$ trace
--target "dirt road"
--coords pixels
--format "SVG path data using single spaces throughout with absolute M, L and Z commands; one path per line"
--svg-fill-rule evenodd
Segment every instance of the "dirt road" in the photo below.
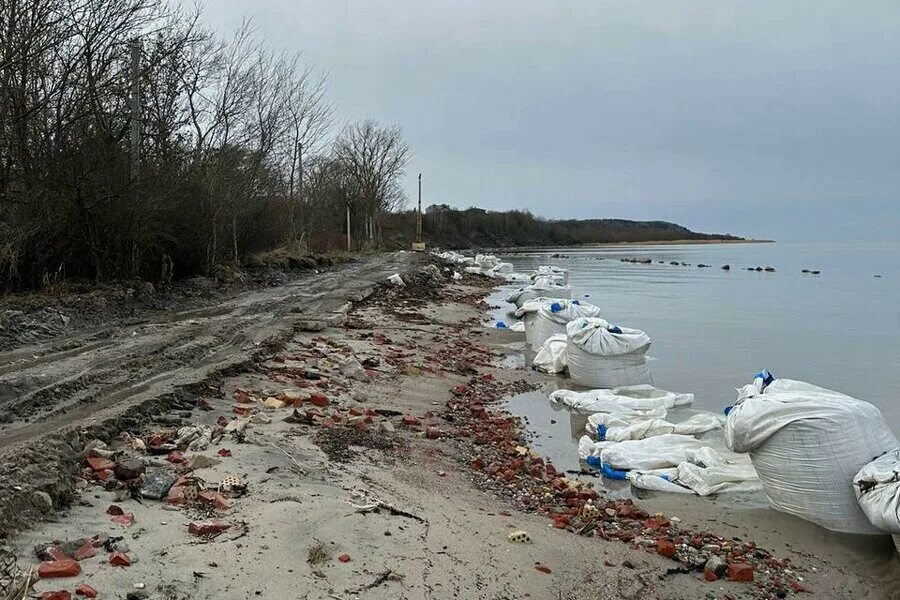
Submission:
M 87 328 L 35 345 L 0 352 L 0 487 L 19 486 L 24 490 L 6 489 L 0 496 L 0 517 L 5 516 L 8 526 L 14 526 L 30 504 L 30 489 L 47 489 L 52 496 L 69 497 L 70 483 L 55 481 L 56 470 L 65 470 L 66 432 L 106 425 L 116 429 L 116 419 L 137 417 L 136 409 L 146 403 L 165 401 L 178 409 L 178 394 L 216 373 L 224 373 L 244 366 L 255 352 L 292 335 L 296 328 L 314 330 L 343 321 L 352 301 L 363 299 L 389 275 L 407 268 L 422 258 L 409 252 L 368 256 L 318 274 L 310 273 L 284 285 L 245 292 L 208 306 L 144 315 L 138 323 Z M 6 515 L 8 506 L 17 516 Z M 47 439 L 52 432 L 61 435 Z

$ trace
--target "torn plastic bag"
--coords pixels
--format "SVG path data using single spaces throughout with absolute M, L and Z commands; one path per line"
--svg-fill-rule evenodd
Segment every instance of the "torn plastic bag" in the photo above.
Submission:
M 623 415 L 612 413 L 596 413 L 590 416 L 585 428 L 589 434 L 597 435 L 598 440 L 619 441 L 634 439 L 641 439 L 671 433 L 683 435 L 696 435 L 721 428 L 724 420 L 722 416 L 709 412 L 699 412 L 682 421 L 676 423 L 668 421 L 662 418 L 649 418 L 638 415 Z
M 598 389 L 581 392 L 566 390 L 556 390 L 550 394 L 550 402 L 563 404 L 579 412 L 590 413 L 605 412 L 642 415 L 648 417 L 666 417 L 667 409 L 690 404 L 694 401 L 694 394 L 681 394 L 659 389 L 647 384 L 629 386 L 623 386 L 610 389 Z
M 532 362 L 532 366 L 535 370 L 546 373 L 552 374 L 563 373 L 566 369 L 566 354 L 567 338 L 565 334 L 557 334 L 549 337 L 540 348 L 536 354 Z
M 620 386 L 652 383 L 646 355 L 651 343 L 650 337 L 642 331 L 615 326 L 603 319 L 595 317 L 576 318 L 566 326 L 569 343 L 567 350 L 567 362 L 572 380 L 581 385 L 594 388 L 610 388 Z
M 853 484 L 854 477 L 873 458 L 900 447 L 880 412 L 875 406 L 844 394 L 799 381 L 776 379 L 766 386 L 762 376 L 757 381 L 739 390 L 739 401 L 730 409 L 724 430 L 726 445 L 736 452 L 748 452 L 761 480 L 770 505 L 774 508 L 839 532 L 866 534 L 883 533 L 869 521 L 857 502 Z
M 569 299 L 540 297 L 526 302 L 514 312 L 517 318 L 524 318 L 526 338 L 532 349 L 536 350 L 541 347 L 546 339 L 553 335 L 566 333 L 566 326 L 570 321 L 582 317 L 599 317 L 600 309 L 593 304 Z
M 853 488 L 859 505 L 871 524 L 880 530 L 894 534 L 900 534 L 900 449 L 896 449 L 881 456 L 862 467 L 853 480 Z

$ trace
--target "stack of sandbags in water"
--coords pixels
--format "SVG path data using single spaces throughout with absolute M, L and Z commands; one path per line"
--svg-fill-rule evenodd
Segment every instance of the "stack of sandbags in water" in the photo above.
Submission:
M 799 381 L 775 379 L 765 370 L 750 384 L 739 390 L 737 402 L 729 411 L 725 427 L 725 440 L 728 448 L 736 452 L 748 453 L 761 480 L 771 507 L 839 532 L 865 534 L 883 533 L 878 527 L 874 526 L 861 508 L 854 493 L 854 479 L 873 458 L 897 449 L 900 445 L 878 409 L 868 403 L 837 392 Z
M 517 308 L 521 308 L 526 302 L 542 297 L 557 299 L 571 299 L 572 290 L 568 284 L 559 284 L 553 277 L 547 276 L 540 276 L 535 279 L 531 285 L 517 289 L 507 295 L 506 301 L 512 304 L 515 304 Z
M 611 388 L 630 385 L 651 384 L 652 380 L 646 355 L 651 343 L 650 337 L 644 331 L 616 326 L 599 317 L 583 317 L 569 322 L 566 327 L 567 339 L 567 355 L 566 360 L 570 377 L 575 383 L 592 388 Z
M 586 302 L 561 298 L 550 298 L 540 297 L 528 301 L 515 311 L 515 316 L 524 320 L 526 340 L 533 350 L 538 350 L 548 338 L 554 335 L 566 333 L 566 326 L 570 321 L 583 317 L 600 317 L 600 309 L 594 305 Z
M 747 491 L 759 489 L 759 481 L 748 458 L 732 453 L 714 449 L 709 441 L 695 437 L 721 428 L 724 417 L 710 412 L 696 412 L 685 420 L 667 420 L 669 409 L 685 406 L 693 402 L 693 395 L 673 393 L 646 385 L 639 385 L 579 392 L 559 390 L 551 394 L 551 402 L 563 404 L 579 412 L 591 412 L 586 427 L 588 434 L 579 440 L 579 454 L 588 464 L 598 467 L 606 478 L 629 480 L 634 487 L 659 491 L 702 495 L 730 491 Z
M 529 278 L 533 281 L 539 278 L 549 278 L 554 282 L 561 285 L 564 285 L 568 283 L 568 271 L 559 267 L 546 265 L 541 265 L 536 268 Z

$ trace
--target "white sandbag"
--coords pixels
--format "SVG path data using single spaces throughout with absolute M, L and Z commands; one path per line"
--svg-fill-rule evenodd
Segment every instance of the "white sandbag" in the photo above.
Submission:
M 557 334 L 559 335 L 550 336 L 539 349 L 532 362 L 532 367 L 538 371 L 550 374 L 563 373 L 566 369 L 566 354 L 567 338 L 565 334 Z
M 566 326 L 570 321 L 582 317 L 599 317 L 600 309 L 594 305 L 586 302 L 561 298 L 554 298 L 540 297 L 525 302 L 522 306 L 516 309 L 515 316 L 524 319 L 525 325 L 526 340 L 535 351 L 541 347 L 546 339 L 553 335 L 566 333 Z
M 493 277 L 499 277 L 503 275 L 512 274 L 513 272 L 513 266 L 511 263 L 501 262 L 490 268 L 484 273 L 487 275 Z
M 405 282 L 399 274 L 396 273 L 387 278 L 389 282 L 396 286 L 406 286 Z
M 448 262 L 457 264 L 474 265 L 474 258 L 465 256 L 459 253 L 451 251 L 446 251 L 444 252 L 436 253 L 436 256 Z
M 608 412 L 620 414 L 634 414 L 649 417 L 666 417 L 667 409 L 690 404 L 694 401 L 694 394 L 681 394 L 659 389 L 647 384 L 624 386 L 609 389 L 598 389 L 581 392 L 563 389 L 554 391 L 550 395 L 551 402 L 565 405 L 579 412 L 589 413 Z
M 596 435 L 599 440 L 619 441 L 641 439 L 671 433 L 683 435 L 698 435 L 712 430 L 721 428 L 724 418 L 714 413 L 704 411 L 691 416 L 687 419 L 676 423 L 668 421 L 662 418 L 649 418 L 638 415 L 624 415 L 613 413 L 595 413 L 589 417 L 585 429 L 590 434 Z
M 759 377 L 756 383 L 739 390 L 739 400 L 730 411 L 725 426 L 725 444 L 736 452 L 748 452 L 761 480 L 770 505 L 776 509 L 813 522 L 834 531 L 865 534 L 881 533 L 869 521 L 857 502 L 852 481 L 860 469 L 875 457 L 900 447 L 880 412 L 875 406 L 840 393 L 803 382 L 777 379 L 765 387 Z
M 896 449 L 881 456 L 862 467 L 853 480 L 853 489 L 859 505 L 871 524 L 880 530 L 894 534 L 900 534 L 900 449 Z
M 506 301 L 514 304 L 519 308 L 523 306 L 527 301 L 542 297 L 561 299 L 571 299 L 571 286 L 554 283 L 552 279 L 545 277 L 540 277 L 530 285 L 513 291 L 506 297 Z
M 595 442 L 591 448 L 591 454 L 599 457 L 602 462 L 616 470 L 649 470 L 670 467 L 677 467 L 679 463 L 686 461 L 686 453 L 691 450 L 695 451 L 707 445 L 694 437 L 674 434 L 663 435 L 637 440 L 629 440 L 618 442 Z M 583 445 L 579 442 L 579 449 Z
M 534 280 L 540 277 L 548 277 L 557 283 L 564 284 L 568 283 L 568 271 L 564 269 L 554 266 L 542 265 L 537 267 L 531 275 L 531 279 Z
M 477 254 L 474 259 L 475 265 L 483 269 L 488 270 L 497 266 L 502 262 L 497 256 L 491 255 Z
M 521 321 L 515 321 L 510 324 L 504 321 L 500 320 L 500 321 L 486 323 L 485 326 L 494 329 L 506 330 L 510 331 L 519 332 L 524 332 L 524 323 Z
M 567 349 L 567 362 L 572 380 L 581 385 L 594 388 L 605 388 L 652 383 L 646 353 L 651 343 L 649 336 L 642 331 L 614 326 L 603 319 L 595 317 L 577 318 L 566 325 L 569 342 Z
M 705 496 L 718 493 L 735 492 L 747 493 L 761 490 L 762 486 L 748 455 L 716 450 L 709 447 L 703 447 L 696 450 L 685 451 L 685 460 L 673 468 L 644 471 L 628 471 L 627 478 L 634 487 L 671 493 L 689 493 Z
M 646 490 L 670 493 L 695 494 L 693 490 L 687 487 L 674 482 L 673 479 L 677 478 L 677 469 L 667 469 L 663 471 L 674 471 L 673 475 L 663 473 L 636 471 L 629 471 L 626 477 L 633 487 Z

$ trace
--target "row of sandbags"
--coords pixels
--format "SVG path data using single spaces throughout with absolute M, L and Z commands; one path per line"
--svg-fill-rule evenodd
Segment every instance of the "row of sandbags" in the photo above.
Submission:
M 452 251 L 434 253 L 438 258 L 454 264 L 460 265 L 465 272 L 484 275 L 491 277 L 504 277 L 508 278 L 513 275 L 513 264 L 504 262 L 498 256 L 487 254 L 478 254 L 473 257 L 468 256 Z
M 579 448 L 583 458 L 594 459 L 606 475 L 625 476 L 634 486 L 673 492 L 708 493 L 757 489 L 761 484 L 771 506 L 838 532 L 900 534 L 900 446 L 877 407 L 846 395 L 800 381 L 773 378 L 765 371 L 752 384 L 741 388 L 724 424 L 726 450 L 715 450 L 692 436 L 713 425 L 708 413 L 680 423 L 666 421 L 666 411 L 693 398 L 635 384 L 651 382 L 646 356 L 651 338 L 641 331 L 617 327 L 600 318 L 600 310 L 592 305 L 571 300 L 571 288 L 548 267 L 531 274 L 535 283 L 508 296 L 517 306 L 516 316 L 524 318 L 526 338 L 536 352 L 533 364 L 538 370 L 555 373 L 568 369 L 573 382 L 600 389 L 582 393 L 559 390 L 550 399 L 591 414 L 587 428 L 599 439 L 583 438 Z M 647 457 L 663 457 L 662 463 L 647 462 Z

